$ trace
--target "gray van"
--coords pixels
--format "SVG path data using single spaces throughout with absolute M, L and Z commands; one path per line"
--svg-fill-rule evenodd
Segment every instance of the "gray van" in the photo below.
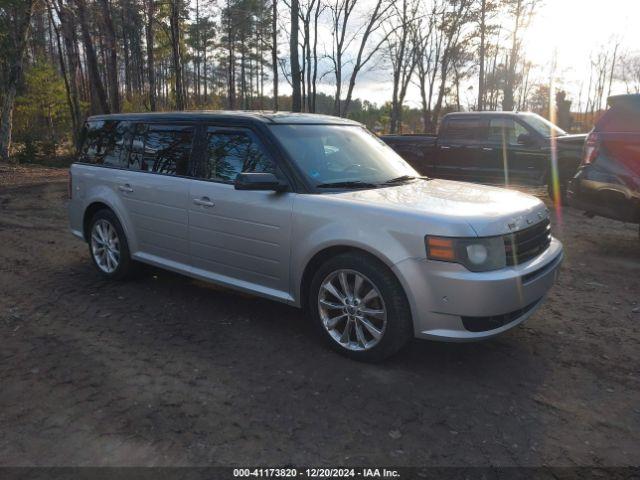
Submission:
M 534 313 L 553 284 L 563 258 L 562 244 L 551 236 L 548 210 L 539 199 L 519 192 L 473 184 L 422 177 L 385 144 L 358 123 L 333 117 L 306 114 L 227 112 L 98 115 L 87 120 L 78 159 L 71 167 L 69 216 L 72 233 L 88 243 L 92 261 L 103 276 L 123 280 L 139 262 L 304 308 L 328 344 L 339 352 L 359 360 L 378 361 L 398 351 L 412 337 L 449 341 L 468 341 L 488 338 L 515 327 Z

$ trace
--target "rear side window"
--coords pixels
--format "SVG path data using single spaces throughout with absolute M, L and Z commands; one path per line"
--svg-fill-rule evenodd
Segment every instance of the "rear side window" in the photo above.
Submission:
M 597 131 L 606 132 L 631 133 L 640 133 L 640 102 L 630 102 L 628 103 L 620 103 L 609 109 L 597 123 Z
M 484 121 L 479 118 L 453 118 L 447 120 L 444 129 L 444 136 L 447 141 L 459 141 L 463 142 L 468 141 L 483 141 L 488 139 L 488 130 Z
M 226 182 L 233 182 L 238 174 L 242 172 L 265 173 L 276 173 L 275 165 L 262 146 L 254 137 L 247 132 L 229 132 L 213 131 L 207 133 L 207 149 L 205 158 L 198 175 L 201 178 Z
M 194 128 L 171 125 L 149 125 L 146 131 L 142 156 L 138 150 L 141 145 L 132 146 L 132 153 L 134 157 L 134 163 L 130 163 L 130 168 L 150 172 L 182 176 L 187 175 L 194 134 Z M 138 133 L 134 137 L 134 143 L 138 139 L 142 136 Z
M 86 123 L 83 144 L 80 153 L 79 161 L 93 164 L 120 167 L 126 167 L 126 159 L 124 153 L 124 146 L 125 138 L 128 127 L 128 122 L 108 121 L 91 121 Z

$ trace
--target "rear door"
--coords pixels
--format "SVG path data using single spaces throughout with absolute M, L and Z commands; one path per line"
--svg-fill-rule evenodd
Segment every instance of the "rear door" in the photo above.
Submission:
M 289 281 L 290 241 L 293 198 L 295 194 L 269 191 L 247 191 L 235 190 L 234 181 L 239 172 L 269 172 L 281 176 L 273 157 L 255 133 L 247 128 L 224 128 L 211 126 L 206 128 L 201 149 L 203 154 L 198 163 L 196 175 L 198 179 L 191 183 L 189 207 L 189 232 L 192 261 L 199 274 L 217 281 L 285 300 L 290 294 Z
M 188 236 L 189 172 L 190 158 L 194 140 L 196 127 L 192 124 L 152 123 L 138 123 L 132 125 L 127 143 L 127 167 L 126 178 L 121 179 L 117 186 L 118 193 L 121 197 L 131 219 L 137 242 L 137 251 L 132 252 L 135 256 L 154 263 L 160 263 L 182 269 L 187 268 L 190 262 Z
M 475 182 L 482 182 L 488 179 L 491 167 L 487 160 L 487 151 L 484 145 L 487 135 L 487 122 L 483 116 L 464 115 L 464 116 L 448 118 L 442 129 L 442 136 L 438 143 L 438 161 L 436 169 L 436 177 Z

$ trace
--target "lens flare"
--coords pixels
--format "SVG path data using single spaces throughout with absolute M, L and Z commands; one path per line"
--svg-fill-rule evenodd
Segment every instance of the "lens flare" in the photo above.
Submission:
M 562 226 L 562 209 L 561 192 L 558 169 L 558 159 L 557 138 L 554 132 L 550 132 L 551 168 L 551 182 L 552 200 L 554 207 L 557 222 L 560 227 Z M 555 105 L 555 73 L 557 58 L 557 51 L 554 53 L 550 77 L 549 100 L 549 114 L 551 123 L 557 124 L 557 117 Z

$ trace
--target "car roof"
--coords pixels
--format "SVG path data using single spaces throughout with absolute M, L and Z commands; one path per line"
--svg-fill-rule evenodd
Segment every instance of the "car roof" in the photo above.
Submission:
M 520 116 L 533 115 L 533 112 L 506 111 L 472 111 L 468 112 L 452 112 L 445 115 L 445 117 L 460 116 L 482 116 L 489 115 L 516 116 Z
M 232 111 L 210 110 L 202 110 L 198 111 L 160 112 L 129 113 L 97 115 L 89 117 L 88 120 L 152 121 L 221 121 L 259 122 L 272 125 L 285 124 L 334 125 L 362 125 L 359 123 L 348 119 L 326 115 L 303 113 L 260 111 Z
M 608 105 L 614 107 L 612 106 L 623 104 L 636 104 L 640 103 L 640 94 L 624 94 L 618 95 L 610 96 L 607 100 Z

